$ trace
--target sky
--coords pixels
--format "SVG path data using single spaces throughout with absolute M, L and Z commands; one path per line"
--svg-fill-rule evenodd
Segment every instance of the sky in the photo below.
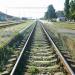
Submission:
M 64 8 L 64 4 L 65 0 L 0 0 L 0 11 L 1 11 L 10 15 L 16 16 L 19 17 L 24 17 L 22 16 L 26 17 L 35 18 L 39 18 L 44 16 L 44 14 L 47 10 L 48 5 L 53 4 L 53 5 L 56 10 L 56 11 L 61 10 L 65 9 Z

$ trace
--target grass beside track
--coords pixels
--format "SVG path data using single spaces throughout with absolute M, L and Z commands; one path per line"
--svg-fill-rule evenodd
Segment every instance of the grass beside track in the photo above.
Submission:
M 53 27 L 58 28 L 56 29 L 62 28 L 60 29 L 64 28 L 62 29 L 66 28 L 64 29 L 70 29 L 75 30 L 75 23 L 65 22 L 53 22 Z
M 69 51 L 73 60 L 75 60 L 75 49 L 74 51 L 75 47 L 75 33 L 70 32 L 72 33 L 69 32 L 71 31 L 67 32 L 66 32 L 62 29 L 75 30 L 75 23 L 61 22 L 51 22 L 53 23 L 48 22 L 47 24 L 47 22 L 45 23 L 48 29 L 54 33 L 57 38 L 59 38 L 59 41 L 60 39 L 63 44 L 63 49 L 65 49 Z M 60 31 L 59 32 L 59 30 L 60 30 Z M 62 33 L 62 31 L 63 31 L 63 32 Z
M 20 24 L 9 27 L 4 28 L 0 29 L 0 48 L 1 48 L 10 42 L 19 32 L 21 30 L 25 28 L 31 24 L 32 24 L 33 21 L 32 20 L 28 20 L 24 23 Z
M 75 34 L 73 33 L 74 34 L 70 33 L 63 33 L 59 32 L 62 40 L 64 44 L 64 46 L 65 44 L 67 48 L 70 52 L 73 59 L 75 60 L 75 49 L 74 51 L 75 47 Z M 66 29 L 75 30 L 75 23 L 71 23 L 63 22 L 54 22 L 53 25 L 57 30 L 60 29 Z

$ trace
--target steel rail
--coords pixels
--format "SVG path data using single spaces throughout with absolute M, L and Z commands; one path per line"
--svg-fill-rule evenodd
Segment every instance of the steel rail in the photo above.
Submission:
M 20 23 L 12 23 L 12 24 L 0 25 L 0 29 L 3 28 L 15 26 L 19 24 L 22 24 Z
M 16 62 L 10 74 L 10 75 L 14 75 L 16 69 L 20 60 L 25 49 L 31 36 L 35 28 L 36 24 L 35 25 L 30 34 L 29 35 L 29 36 L 25 44 L 24 45 L 24 46 Z
M 43 25 L 43 22 L 41 25 L 43 30 L 48 38 L 50 42 L 51 42 L 54 47 L 56 51 L 58 56 L 59 56 L 60 60 L 64 61 L 63 62 L 63 65 L 66 66 L 67 70 L 69 75 L 75 75 L 75 74 L 70 67 L 65 59 L 62 55 L 61 53 L 51 38 L 46 30 Z

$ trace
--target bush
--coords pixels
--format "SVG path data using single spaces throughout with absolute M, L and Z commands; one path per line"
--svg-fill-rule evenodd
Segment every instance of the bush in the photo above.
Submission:
M 36 74 L 40 71 L 34 66 L 30 67 L 28 70 L 28 72 L 32 74 L 30 75 Z

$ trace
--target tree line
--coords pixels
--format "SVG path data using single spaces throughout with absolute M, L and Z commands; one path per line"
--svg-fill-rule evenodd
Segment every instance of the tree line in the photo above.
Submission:
M 75 20 L 75 0 L 65 0 L 65 6 L 64 10 L 65 16 L 66 18 L 71 20 Z
M 54 9 L 53 5 L 49 5 L 46 13 L 45 14 L 44 18 L 48 20 L 52 20 L 54 18 L 61 17 L 65 17 L 67 21 L 68 20 L 75 20 L 75 0 L 65 0 L 64 6 L 64 10 L 62 11 L 57 11 L 56 13 L 55 7 Z

